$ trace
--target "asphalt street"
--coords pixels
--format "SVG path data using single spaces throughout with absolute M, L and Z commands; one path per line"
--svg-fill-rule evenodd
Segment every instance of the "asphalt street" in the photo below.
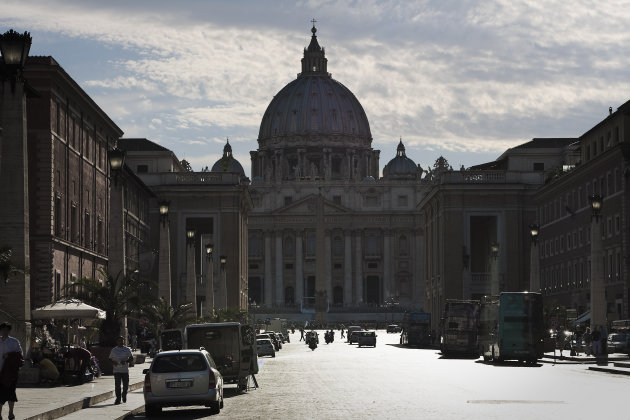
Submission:
M 398 343 L 399 334 L 389 334 L 379 329 L 376 348 L 359 348 L 340 340 L 338 331 L 334 343 L 326 345 L 320 332 L 320 346 L 313 352 L 295 335 L 274 358 L 265 357 L 260 360 L 260 372 L 256 377 L 259 387 L 238 395 L 233 385 L 225 393 L 225 407 L 218 416 L 211 416 L 206 408 L 165 408 L 162 418 L 193 419 L 220 417 L 237 419 L 364 419 L 370 417 L 381 419 L 555 419 L 585 419 L 601 418 L 604 413 L 614 415 L 613 407 L 621 407 L 627 396 L 628 377 L 590 371 L 583 364 L 562 364 L 542 363 L 532 366 L 509 362 L 499 365 L 484 363 L 482 359 L 462 358 L 443 358 L 438 350 L 401 347 Z M 139 419 L 145 416 L 141 414 L 132 418 Z

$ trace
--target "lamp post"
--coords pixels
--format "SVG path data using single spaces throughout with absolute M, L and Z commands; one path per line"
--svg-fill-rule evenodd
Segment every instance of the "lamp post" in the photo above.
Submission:
M 169 213 L 170 201 L 163 200 L 158 203 L 161 222 L 160 225 L 160 237 L 159 262 L 158 293 L 159 297 L 163 298 L 170 307 L 172 303 L 171 290 L 171 275 L 170 252 L 170 232 Z
M 537 223 L 533 223 L 529 226 L 530 232 L 531 241 L 530 258 L 530 286 L 529 288 L 531 292 L 540 292 L 541 289 L 540 282 L 539 253 L 538 248 L 538 243 L 539 227 Z
M 192 305 L 191 309 L 193 312 L 196 319 L 197 313 L 196 288 L 196 275 L 195 252 L 195 237 L 196 233 L 194 229 L 189 228 L 186 230 L 187 246 L 187 272 L 186 297 L 185 301 L 193 304 Z
M 602 233 L 602 228 L 600 218 L 603 205 L 603 198 L 598 194 L 592 194 L 589 198 L 592 212 L 591 217 L 591 268 L 590 291 L 591 300 L 590 304 L 591 316 L 591 328 L 605 326 L 607 311 L 605 293 L 603 252 Z
M 118 181 L 124 164 L 126 155 L 125 151 L 119 149 L 116 147 L 108 151 L 108 159 L 111 172 L 112 176 L 114 177 L 114 181 L 115 185 L 118 185 Z
M 214 311 L 214 295 L 213 272 L 213 254 L 214 244 L 209 243 L 205 245 L 207 265 L 206 263 L 206 274 L 205 297 L 205 311 L 204 311 L 206 315 L 213 315 Z
M 28 172 L 26 92 L 26 85 L 22 76 L 25 64 L 33 40 L 27 31 L 22 34 L 9 30 L 0 36 L 0 51 L 2 55 L 0 62 L 0 190 L 2 194 L 0 201 L 0 236 L 3 245 L 11 249 L 11 261 L 16 267 L 30 267 L 30 247 Z M 11 274 L 0 295 L 0 306 L 5 313 L 17 320 L 24 320 L 15 324 L 14 333 L 27 353 L 30 348 L 31 324 L 30 275 L 27 269 L 22 273 Z
M 222 279 L 220 288 L 221 292 L 219 295 L 219 304 L 221 308 L 228 309 L 227 298 L 227 280 L 226 271 L 227 261 L 227 257 L 221 254 L 220 259 L 220 264 Z
M 499 248 L 499 243 L 493 243 L 490 248 L 491 256 L 491 295 L 496 296 L 499 294 L 498 264 Z

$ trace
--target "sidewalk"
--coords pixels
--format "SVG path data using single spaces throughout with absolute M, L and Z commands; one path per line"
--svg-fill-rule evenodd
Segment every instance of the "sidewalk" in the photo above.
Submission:
M 86 408 L 96 406 L 101 406 L 105 403 L 113 405 L 114 399 L 114 375 L 107 375 L 95 379 L 91 382 L 80 385 L 36 386 L 23 386 L 17 388 L 18 401 L 15 406 L 15 414 L 17 419 L 36 420 L 50 420 L 69 415 L 73 413 L 82 416 L 74 418 L 98 417 L 98 410 L 90 410 L 89 414 L 80 411 Z M 121 412 L 121 418 L 126 417 L 134 408 L 142 407 L 144 403 L 141 389 L 143 385 L 144 377 L 142 370 L 149 367 L 151 359 L 147 359 L 144 363 L 137 364 L 130 369 L 129 393 L 127 403 L 116 406 Z M 108 410 L 107 416 L 102 418 L 112 419 L 112 410 Z M 140 392 L 131 392 L 138 389 Z
M 619 353 L 614 353 L 598 357 L 591 356 L 584 353 L 574 356 L 567 355 L 568 351 L 564 351 L 562 357 L 557 350 L 555 354 L 552 352 L 545 353 L 543 359 L 538 360 L 543 363 L 568 364 L 583 364 L 594 365 L 587 368 L 591 370 L 604 372 L 617 374 L 630 375 L 630 358 L 627 354 Z

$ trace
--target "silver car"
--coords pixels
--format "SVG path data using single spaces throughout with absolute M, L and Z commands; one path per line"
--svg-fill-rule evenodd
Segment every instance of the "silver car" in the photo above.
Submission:
M 270 356 L 275 358 L 275 349 L 271 339 L 267 338 L 259 338 L 261 339 L 257 339 L 257 353 L 259 357 L 266 355 Z
M 154 358 L 149 369 L 144 369 L 145 378 L 143 391 L 147 416 L 158 415 L 163 407 L 176 406 L 204 405 L 211 408 L 213 414 L 218 414 L 223 406 L 223 378 L 210 354 L 202 348 L 198 350 L 181 350 L 160 352 Z

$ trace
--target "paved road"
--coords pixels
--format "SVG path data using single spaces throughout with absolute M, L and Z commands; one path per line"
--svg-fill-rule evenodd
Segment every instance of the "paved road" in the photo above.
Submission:
M 323 334 L 319 334 L 322 343 L 314 352 L 298 341 L 299 333 L 273 358 L 262 358 L 257 379 L 260 388 L 238 395 L 233 388 L 226 390 L 225 407 L 218 416 L 210 416 L 208 410 L 201 408 L 165 409 L 163 417 L 173 419 L 192 419 L 219 417 L 238 419 L 314 419 L 364 419 L 370 417 L 381 419 L 553 419 L 585 419 L 602 418 L 605 412 L 615 416 L 612 407 L 620 407 L 627 397 L 628 377 L 590 371 L 583 365 L 557 365 L 542 363 L 532 367 L 512 362 L 497 366 L 485 363 L 480 359 L 445 359 L 435 350 L 402 347 L 398 345 L 398 335 L 379 330 L 377 348 L 360 348 L 338 340 L 330 345 L 323 344 Z

